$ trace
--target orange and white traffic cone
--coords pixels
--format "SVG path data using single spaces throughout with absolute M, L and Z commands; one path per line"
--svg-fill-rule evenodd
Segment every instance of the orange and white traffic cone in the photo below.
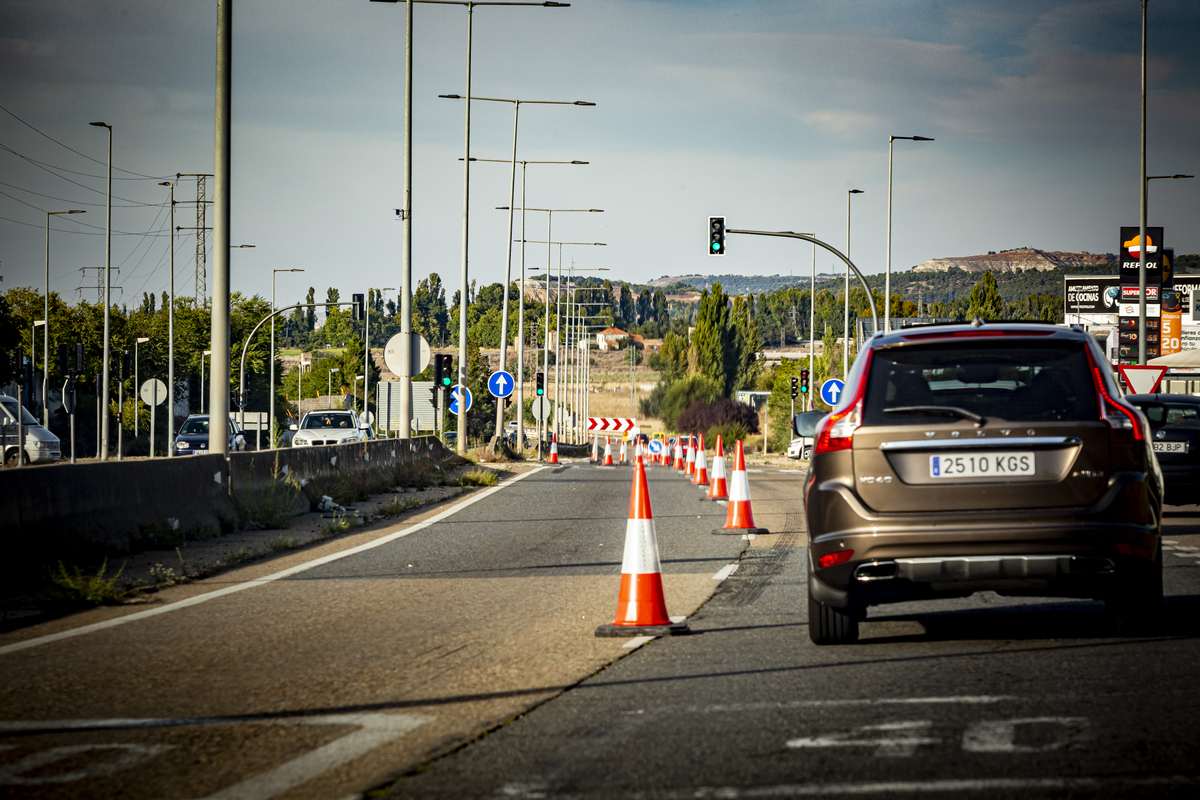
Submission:
M 613 461 L 610 436 L 606 436 L 606 440 L 603 459 L 602 466 L 613 466 Z
M 715 454 L 713 464 L 712 477 L 707 495 L 701 499 L 712 500 L 718 500 L 727 499 L 727 488 L 725 462 L 723 451 L 722 437 L 718 435 Z
M 696 453 L 695 466 L 695 472 L 692 483 L 706 488 L 709 480 L 702 432 L 699 436 L 699 445 Z
M 619 462 L 620 465 L 625 465 L 627 462 L 627 450 L 626 441 L 622 438 L 620 447 Z
M 695 451 L 693 438 L 689 435 L 685 451 L 685 468 L 684 472 L 685 476 L 690 476 L 695 474 Z
M 617 609 L 614 622 L 598 627 L 595 632 L 596 637 L 619 637 L 676 635 L 689 632 L 686 623 L 673 623 L 667 613 L 653 518 L 644 464 L 640 458 L 634 461 L 634 472 L 624 548 Z
M 556 434 L 552 434 L 552 438 L 547 464 L 559 464 L 557 444 L 557 438 Z
M 673 468 L 682 471 L 685 467 L 682 445 L 682 439 L 677 436 L 674 451 L 674 461 Z
M 727 516 L 724 528 L 712 530 L 714 534 L 768 534 L 768 530 L 756 526 L 752 514 L 748 478 L 745 465 L 742 440 L 738 440 L 732 478 L 732 486 L 729 493 Z
M 599 461 L 598 448 L 598 435 L 593 438 L 593 445 L 590 459 L 590 463 L 594 464 Z

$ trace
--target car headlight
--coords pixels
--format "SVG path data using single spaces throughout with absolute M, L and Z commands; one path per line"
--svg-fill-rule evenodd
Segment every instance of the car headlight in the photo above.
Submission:
M 296 437 L 294 440 L 294 444 L 299 445 L 306 445 L 310 444 L 310 440 L 306 438 L 300 437 Z
M 180 441 L 176 443 L 176 448 L 179 450 L 185 450 L 190 448 L 190 443 L 186 441 Z

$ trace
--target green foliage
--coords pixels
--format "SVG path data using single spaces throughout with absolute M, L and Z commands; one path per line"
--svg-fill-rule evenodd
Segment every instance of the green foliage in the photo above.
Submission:
M 421 501 L 416 497 L 411 497 L 402 499 L 397 497 L 388 504 L 378 508 L 376 513 L 380 516 L 387 518 L 397 516 L 422 505 Z
M 679 418 L 687 408 L 697 401 L 701 401 L 711 404 L 723 396 L 720 386 L 710 377 L 699 375 L 692 375 L 673 382 L 664 392 L 656 415 L 663 423 L 667 430 L 677 433 Z
M 979 318 L 985 321 L 996 321 L 1003 318 L 1003 302 L 995 279 L 990 271 L 985 271 L 981 279 L 971 290 L 967 315 L 971 319 Z
M 498 482 L 498 477 L 496 473 L 482 468 L 473 468 L 463 472 L 459 477 L 459 485 L 464 487 L 479 486 L 495 486 Z
M 86 575 L 79 566 L 68 572 L 62 561 L 58 561 L 58 570 L 51 574 L 51 580 L 74 600 L 93 605 L 116 604 L 125 593 L 125 589 L 117 585 L 124 566 L 112 578 L 105 578 L 107 559 L 105 559 L 96 575 Z

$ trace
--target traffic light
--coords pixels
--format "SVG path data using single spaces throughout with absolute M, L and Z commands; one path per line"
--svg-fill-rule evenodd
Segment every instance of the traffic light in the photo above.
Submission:
M 801 393 L 808 393 L 809 389 L 809 369 L 802 369 L 800 375 L 800 389 Z
M 17 385 L 24 387 L 26 385 L 25 364 L 25 358 L 23 348 L 17 348 L 14 355 L 14 361 Z
M 130 377 L 132 372 L 131 365 L 132 353 L 128 350 L 122 350 L 120 358 L 120 380 L 124 381 Z
M 791 376 L 791 399 L 797 399 L 799 392 L 799 379 L 795 376 Z
M 364 304 L 364 295 L 360 293 L 352 294 L 352 319 L 355 321 L 361 321 L 365 319 Z
M 433 368 L 434 387 L 435 389 L 442 387 L 443 365 L 442 354 L 434 354 L 433 359 L 434 359 Z
M 449 388 L 455 383 L 454 376 L 454 365 L 453 356 L 449 354 L 442 354 L 443 364 L 441 374 L 441 386 L 445 388 Z
M 536 395 L 541 398 L 545 393 L 544 382 L 544 373 L 538 372 L 536 375 Z
M 81 342 L 77 342 L 75 348 L 75 367 L 74 372 L 81 375 L 84 371 L 84 344 Z
M 235 389 L 230 391 L 230 407 L 236 409 L 241 409 L 241 393 Z
M 725 217 L 709 217 L 710 238 L 709 255 L 724 255 L 725 251 Z

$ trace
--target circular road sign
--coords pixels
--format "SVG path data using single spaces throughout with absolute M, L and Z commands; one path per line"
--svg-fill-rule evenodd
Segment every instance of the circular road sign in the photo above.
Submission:
M 838 403 L 844 391 L 844 383 L 840 380 L 831 378 L 825 381 L 822 385 L 820 391 L 821 399 L 830 406 L 836 406 Z
M 464 410 L 469 411 L 472 405 L 472 395 L 470 391 L 466 386 L 456 385 L 451 388 L 451 400 L 449 409 L 452 414 L 459 414 L 459 403 L 460 391 L 465 395 L 465 406 Z
M 167 398 L 167 388 L 164 382 L 155 378 L 148 380 L 141 385 L 139 392 L 140 399 L 148 405 L 156 405 L 165 402 Z
M 531 412 L 535 418 L 540 422 L 544 422 L 550 417 L 552 404 L 546 397 L 542 396 L 534 399 L 532 403 Z
M 658 439 L 652 439 L 648 444 L 649 451 L 654 455 L 660 455 L 664 446 L 662 441 Z
M 501 398 L 505 398 L 512 394 L 515 388 L 515 382 L 512 374 L 502 369 L 491 374 L 488 379 L 488 387 L 489 391 L 494 397 Z
M 428 343 L 423 337 L 416 333 L 411 333 L 412 341 L 412 352 L 410 376 L 414 377 L 422 372 L 429 366 L 431 359 L 431 351 Z M 403 334 L 396 334 L 389 339 L 384 349 L 384 360 L 387 367 L 392 373 L 398 376 L 402 373 L 401 351 L 402 339 Z

